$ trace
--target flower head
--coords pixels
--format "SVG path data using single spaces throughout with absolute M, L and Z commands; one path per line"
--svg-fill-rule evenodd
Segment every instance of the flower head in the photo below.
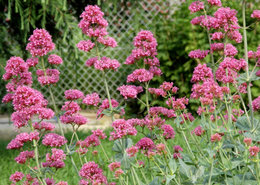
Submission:
M 47 54 L 47 53 L 51 51 L 55 48 L 55 44 L 52 41 L 51 35 L 44 29 L 36 29 L 33 31 L 33 35 L 30 36 L 29 41 L 30 41 L 27 45 L 26 50 L 28 50 L 31 54 L 33 56 L 43 56 Z

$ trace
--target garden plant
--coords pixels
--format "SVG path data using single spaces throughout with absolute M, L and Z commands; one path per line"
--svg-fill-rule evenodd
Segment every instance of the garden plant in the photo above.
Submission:
M 14 171 L 10 176 L 10 184 L 27 184 L 64 185 L 69 184 L 63 179 L 59 179 L 54 175 L 69 162 L 74 168 L 69 170 L 78 178 L 73 184 L 87 185 L 110 184 L 156 185 L 161 184 L 246 184 L 255 185 L 260 184 L 259 148 L 260 136 L 260 123 L 259 119 L 260 97 L 252 99 L 251 87 L 255 81 L 260 79 L 260 46 L 253 51 L 248 51 L 247 31 L 252 25 L 246 25 L 246 0 L 241 0 L 242 25 L 238 24 L 237 11 L 231 7 L 222 7 L 221 0 L 193 1 L 189 7 L 191 24 L 202 27 L 206 34 L 209 43 L 207 50 L 198 49 L 190 52 L 188 56 L 197 62 L 191 80 L 192 85 L 191 94 L 186 97 L 178 97 L 179 87 L 174 86 L 174 82 L 164 82 L 157 88 L 151 87 L 151 83 L 155 77 L 160 77 L 162 73 L 157 55 L 157 41 L 152 32 L 148 30 L 140 30 L 133 41 L 134 49 L 129 51 L 129 55 L 123 65 L 118 61 L 102 55 L 104 49 L 117 47 L 117 41 L 108 35 L 109 25 L 105 18 L 104 14 L 98 6 L 88 5 L 80 16 L 81 20 L 78 25 L 86 39 L 74 44 L 82 52 L 92 52 L 95 56 L 87 60 L 85 65 L 99 71 L 102 76 L 104 89 L 106 93 L 106 99 L 102 99 L 98 93 L 85 94 L 77 89 L 69 89 L 64 92 L 66 101 L 60 109 L 53 94 L 53 89 L 58 82 L 60 73 L 55 67 L 63 63 L 62 57 L 53 53 L 55 46 L 49 33 L 44 29 L 35 29 L 29 39 L 26 49 L 32 56 L 25 61 L 17 56 L 12 57 L 7 61 L 3 78 L 8 83 L 6 87 L 8 94 L 1 100 L 6 103 L 11 102 L 14 109 L 11 117 L 14 127 L 18 130 L 23 127 L 29 128 L 30 132 L 19 133 L 7 146 L 7 150 L 14 150 L 18 153 L 14 162 L 27 166 L 27 171 Z M 88 124 L 88 119 L 80 113 L 82 106 L 97 109 L 97 120 L 105 115 L 111 118 L 112 131 L 108 135 L 100 129 L 95 129 L 83 139 L 79 138 L 78 130 L 83 125 Z M 134 70 L 127 77 L 126 85 L 119 86 L 116 90 L 123 96 L 124 101 L 120 103 L 111 97 L 108 85 L 109 78 L 108 71 L 114 71 L 125 65 L 133 65 Z M 137 99 L 145 109 L 144 114 L 129 118 L 124 109 L 130 99 Z M 37 90 L 32 88 L 33 76 L 37 77 L 38 83 L 48 89 L 50 102 Z M 189 112 L 187 106 L 191 99 L 195 101 L 197 106 L 197 114 Z M 73 132 L 69 139 L 65 137 L 62 124 L 70 125 Z M 165 99 L 164 106 L 152 106 L 152 102 L 159 97 Z M 251 18 L 260 22 L 260 10 L 252 10 Z M 54 133 L 55 125 L 48 121 L 54 117 L 58 120 L 59 134 Z M 113 142 L 112 148 L 103 148 L 104 142 Z M 243 44 L 243 50 L 238 51 L 235 44 Z M 238 52 L 243 53 L 244 58 L 236 58 Z M 210 63 L 206 62 L 205 57 L 210 57 Z M 36 74 L 32 74 L 32 68 L 36 68 Z

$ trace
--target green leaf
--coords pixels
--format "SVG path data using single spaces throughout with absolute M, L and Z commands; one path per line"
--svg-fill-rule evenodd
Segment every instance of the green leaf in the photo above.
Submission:
M 125 149 L 131 147 L 133 144 L 132 139 L 128 138 L 124 138 L 126 139 L 120 139 L 122 140 L 119 139 L 115 141 L 113 146 L 112 150 L 118 153 L 124 153 Z
M 185 175 L 186 175 L 186 177 L 190 178 L 192 174 L 191 166 L 186 165 L 183 161 L 183 160 L 179 158 L 180 168 L 180 172 Z
M 236 126 L 241 130 L 246 131 L 250 131 L 250 127 L 249 126 L 250 124 L 246 116 L 241 116 L 243 117 L 239 117 L 236 122 Z
M 157 185 L 161 184 L 160 181 L 159 177 L 155 177 L 152 182 L 149 183 L 149 185 Z
M 167 175 L 166 178 L 166 185 L 168 185 L 172 180 L 173 179 L 175 178 L 175 175 Z M 172 183 L 171 182 L 171 184 L 172 184 Z
M 177 169 L 177 165 L 175 159 L 173 158 L 172 157 L 169 161 L 169 166 L 172 173 L 175 173 Z

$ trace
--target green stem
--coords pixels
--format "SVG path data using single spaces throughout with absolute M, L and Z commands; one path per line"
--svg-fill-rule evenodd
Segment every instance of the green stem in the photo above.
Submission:
M 212 65 L 211 63 L 212 67 L 212 69 L 214 77 L 214 81 L 216 81 L 215 72 L 215 66 L 214 57 L 212 52 L 211 49 L 210 50 L 211 61 Z M 206 28 L 207 32 L 208 40 L 209 44 L 209 48 L 212 48 L 211 47 L 212 42 L 211 41 L 209 29 Z M 207 20 L 207 14 L 205 8 L 204 11 L 206 22 Z
M 107 160 L 108 161 L 110 161 L 106 153 L 106 152 L 103 147 L 102 142 L 100 142 L 100 145 L 103 152 L 104 153 Z
M 213 170 L 213 161 L 211 161 L 211 164 L 210 175 L 208 183 L 208 185 L 211 185 L 211 182 Z
M 247 80 L 247 90 L 249 105 L 250 110 L 251 126 L 255 125 L 254 124 L 254 115 L 253 111 L 252 100 L 251 89 L 249 79 L 250 81 L 249 76 L 249 69 L 248 54 L 248 50 L 247 37 L 246 24 L 246 20 L 245 16 L 246 17 L 245 13 L 246 5 L 246 0 L 243 0 L 242 7 L 243 24 L 243 29 L 244 45 L 244 50 L 245 60 L 247 64 L 246 72 Z
M 39 154 L 38 147 L 37 143 L 35 139 L 33 139 L 33 143 L 34 151 L 35 158 L 38 174 L 39 172 L 39 176 L 37 175 L 38 180 L 43 182 L 44 185 L 46 184 L 45 180 L 43 179 L 41 179 L 42 174 L 41 171 L 41 167 L 39 161 Z M 34 131 L 34 129 L 32 125 L 32 123 L 33 122 L 29 121 L 29 126 L 30 124 L 31 131 Z
M 111 114 L 111 119 L 113 123 L 115 119 L 114 118 L 113 108 L 110 94 L 108 87 L 107 79 L 106 74 L 103 70 L 102 73 L 103 71 L 103 78 L 105 86 L 106 92 L 108 99 L 111 112 L 112 116 Z
M 149 87 L 149 83 L 147 82 L 145 83 L 146 95 L 146 103 L 148 115 L 150 114 L 149 111 L 150 113 L 149 99 L 149 93 L 148 89 Z

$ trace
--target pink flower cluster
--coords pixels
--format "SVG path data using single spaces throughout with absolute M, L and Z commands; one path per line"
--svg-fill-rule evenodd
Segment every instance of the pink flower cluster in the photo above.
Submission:
M 213 5 L 218 6 L 222 6 L 221 0 L 208 0 L 208 2 L 209 4 L 215 6 Z
M 47 69 L 46 71 L 42 70 L 37 70 L 36 73 L 37 74 L 39 83 L 43 86 L 45 85 L 56 84 L 59 80 L 59 76 L 60 72 L 56 69 Z
M 119 162 L 112 162 L 114 163 L 110 163 L 108 166 L 110 170 L 111 171 L 115 173 L 115 177 L 117 178 L 122 174 L 125 172 L 119 167 L 121 167 L 121 163 Z
M 26 132 L 18 134 L 15 138 L 11 140 L 11 142 L 7 145 L 7 149 L 19 149 L 23 147 L 24 145 L 24 143 L 35 140 L 39 140 L 39 133 L 37 131 L 33 131 L 35 132 L 27 133 Z
M 197 12 L 204 9 L 204 3 L 201 1 L 195 1 L 191 3 L 189 7 L 190 12 L 193 13 Z
M 135 155 L 138 151 L 138 147 L 134 146 L 127 148 L 126 151 L 129 157 L 134 157 Z
M 2 101 L 5 103 L 12 101 L 13 97 L 13 92 L 15 92 L 18 87 L 24 85 L 29 85 L 29 87 L 32 83 L 32 79 L 31 72 L 29 72 L 29 67 L 28 65 L 22 58 L 18 57 L 11 57 L 7 62 L 5 69 L 5 73 L 3 76 L 3 80 L 7 81 L 10 80 L 10 81 L 6 86 L 6 87 L 8 94 L 6 95 L 5 96 Z
M 108 26 L 108 22 L 103 18 L 104 14 L 100 9 L 99 7 L 95 5 L 95 6 L 90 5 L 85 7 L 85 11 L 80 15 L 80 18 L 82 18 L 78 26 L 81 28 L 83 33 L 90 37 L 102 37 L 108 34 L 106 30 L 107 26 Z
M 226 88 L 228 87 L 220 87 L 216 82 L 212 81 L 208 81 L 201 84 L 197 83 L 193 85 L 192 90 L 191 98 L 198 99 L 204 100 L 202 101 L 205 102 L 205 100 L 212 102 L 213 98 L 220 99 L 223 97 L 223 93 L 228 93 L 229 91 L 230 90 Z M 206 99 L 200 99 L 202 98 L 208 98 Z
M 162 124 L 163 126 L 165 122 L 165 119 L 161 119 L 163 118 L 157 116 L 151 117 L 150 118 L 148 114 L 143 121 L 143 125 L 138 125 L 141 126 L 146 126 L 149 130 L 153 130 L 156 128 L 154 127 L 161 128 Z
M 15 92 L 13 96 L 13 105 L 16 112 L 12 114 L 11 118 L 17 128 L 19 128 L 25 125 L 27 125 L 27 123 L 34 115 L 38 115 L 40 119 L 49 119 L 53 117 L 54 113 L 51 109 L 47 108 L 46 109 L 47 104 L 47 100 L 45 100 L 42 94 L 38 91 L 29 87 L 25 86 L 19 86 Z
M 164 132 L 163 131 L 163 135 L 166 140 L 170 139 L 174 139 L 175 135 L 174 129 L 173 129 L 171 125 L 170 125 L 165 124 L 161 126 L 161 128 Z
M 29 67 L 33 67 L 37 65 L 39 61 L 40 60 L 36 57 L 31 57 L 33 58 L 28 58 L 26 61 L 26 62 Z
M 97 106 L 100 102 L 101 100 L 98 94 L 97 93 L 93 93 L 91 94 L 87 94 L 85 98 L 84 98 L 82 103 L 86 104 L 87 105 Z
M 117 88 L 117 90 L 121 92 L 119 93 L 123 96 L 124 96 L 125 99 L 132 98 L 137 98 L 137 96 L 140 92 L 144 91 L 143 90 L 142 86 L 126 85 L 124 85 Z
M 98 6 L 95 6 L 89 5 L 85 7 L 85 11 L 81 14 L 80 18 L 82 18 L 78 26 L 82 29 L 82 32 L 91 38 L 95 38 L 93 39 L 106 47 L 111 47 L 113 48 L 117 46 L 117 43 L 115 39 L 106 35 L 108 35 L 107 29 L 108 23 L 104 18 L 104 14 L 100 9 Z M 77 45 L 78 49 L 88 52 L 96 45 L 90 40 L 89 40 L 80 41 Z
M 92 42 L 90 41 L 92 40 L 84 40 L 80 41 L 77 45 L 78 49 L 86 52 L 88 52 L 96 45 Z
M 214 32 L 212 35 L 211 39 L 214 40 L 220 40 L 224 38 L 224 34 L 221 32 Z
M 51 148 L 52 154 L 47 153 L 46 156 L 46 162 L 42 163 L 43 167 L 53 167 L 57 169 L 59 168 L 63 168 L 65 165 L 64 161 L 62 161 L 66 159 L 66 156 L 62 149 Z
M 16 183 L 22 180 L 24 176 L 25 175 L 21 172 L 16 171 L 15 173 L 10 176 L 10 181 L 13 181 L 11 182 Z
M 175 99 L 175 97 L 171 97 L 173 98 L 169 98 L 166 102 L 166 104 L 170 107 L 174 109 L 172 110 L 183 110 L 187 107 L 185 106 L 188 105 L 189 99 L 184 97 L 182 98 Z
M 203 130 L 201 126 L 197 126 L 191 133 L 197 135 L 195 136 L 200 136 L 204 134 L 205 130 Z
M 155 148 L 155 144 L 154 144 L 153 140 L 152 140 L 149 138 L 145 137 L 141 139 L 136 143 L 136 147 L 140 150 L 146 154 L 147 152 L 153 150 Z
M 45 131 L 53 131 L 55 129 L 55 125 L 49 122 L 45 122 L 43 121 L 41 122 L 36 122 L 32 124 L 34 128 L 35 129 L 40 131 L 44 130 Z
M 15 159 L 16 162 L 20 164 L 25 164 L 27 160 L 27 159 L 35 157 L 34 156 L 34 151 L 26 151 L 28 150 L 24 151 L 20 152 L 20 153 Z
M 157 52 L 157 48 L 156 50 L 157 45 L 157 41 L 156 40 L 151 32 L 146 30 L 141 30 L 134 39 L 134 44 L 135 48 L 132 51 L 131 55 L 126 59 L 125 64 L 133 64 L 137 61 L 143 58 L 145 63 L 151 66 L 158 66 L 159 64 L 159 62 L 157 58 L 156 59 Z
M 169 118 L 176 117 L 175 112 L 174 114 L 174 110 L 165 108 L 163 107 L 151 107 L 149 111 L 149 114 L 154 117 L 154 116 L 158 116 L 162 115 L 167 117 Z
M 47 134 L 43 137 L 42 144 L 46 146 L 56 147 L 60 147 L 64 145 L 64 144 L 68 142 L 67 141 L 64 137 L 54 133 L 49 133 Z
M 49 52 L 55 49 L 55 45 L 52 41 L 51 35 L 44 29 L 36 29 L 33 31 L 33 35 L 30 36 L 29 41 L 30 41 L 27 45 L 26 50 L 28 50 L 31 54 L 33 56 L 43 56 L 47 54 Z
M 101 116 L 102 118 L 104 114 L 102 114 L 103 110 L 108 109 L 110 108 L 109 101 L 108 99 L 105 99 L 99 107 L 98 111 L 97 112 L 97 117 L 101 118 Z M 113 108 L 114 108 L 118 107 L 119 103 L 114 99 L 111 99 L 111 103 Z M 120 114 L 124 114 L 125 113 L 124 109 L 121 109 L 121 110 Z
M 185 124 L 183 123 L 187 121 L 191 122 L 195 120 L 195 119 L 192 115 L 191 113 L 183 113 L 181 117 L 182 122 L 181 120 L 180 124 Z
M 220 134 L 218 133 L 217 133 L 211 136 L 211 142 L 217 142 L 221 140 L 222 138 Z
M 80 107 L 76 102 L 72 101 L 69 101 L 65 102 L 65 105 L 63 105 L 61 110 L 67 111 L 60 117 L 61 122 L 65 124 L 75 124 L 79 126 L 82 125 L 86 124 L 88 121 L 88 119 L 79 113 L 80 109 Z M 74 99 L 78 97 L 80 96 L 76 96 L 75 97 L 75 93 L 74 94 L 73 96 L 71 93 L 69 99 L 74 98 Z M 77 90 L 73 90 L 73 92 L 77 92 L 78 92 Z M 68 91 L 65 91 L 67 94 L 68 95 Z M 81 94 L 81 91 L 79 91 L 80 93 Z M 72 92 L 71 90 L 70 92 Z
M 91 161 L 89 162 L 84 164 L 81 169 L 80 168 L 79 175 L 83 178 L 80 182 L 81 185 L 86 185 L 90 183 L 95 184 L 107 184 L 107 178 L 103 175 L 103 171 L 95 162 Z
M 99 57 L 93 57 L 95 58 L 91 58 L 86 61 L 86 66 L 90 67 L 93 66 L 95 67 L 95 69 L 103 71 L 106 70 L 113 69 L 111 70 L 116 70 L 120 67 L 120 63 L 117 60 L 108 58 L 109 57 L 103 57 L 100 59 L 97 58 Z
M 58 65 L 63 63 L 63 61 L 61 57 L 57 55 L 53 54 L 51 55 L 49 55 L 48 60 L 49 63 L 53 65 Z
M 249 148 L 249 149 L 250 156 L 254 157 L 252 156 L 257 156 L 260 150 L 260 148 L 256 146 L 253 146 Z
M 117 43 L 115 39 L 111 37 L 107 36 L 108 37 L 99 37 L 97 40 L 98 42 L 106 46 L 106 47 L 110 47 L 114 48 L 117 47 Z
M 154 76 L 153 73 L 152 74 L 149 70 L 143 69 L 137 69 L 135 70 L 134 70 L 132 74 L 128 75 L 127 79 L 127 83 L 133 82 L 137 82 L 136 81 L 143 83 L 141 82 L 146 82 L 150 81 L 153 77 Z
M 208 55 L 209 51 L 210 50 L 206 50 L 204 51 L 199 49 L 197 50 L 192 51 L 189 53 L 189 57 L 192 58 L 203 59 Z
M 234 58 L 227 57 L 223 60 L 224 61 L 220 63 L 219 67 L 216 72 L 216 79 L 221 82 L 226 83 L 232 83 L 236 82 L 236 78 L 238 77 L 238 73 L 241 69 L 245 69 L 247 65 L 245 61 L 246 60 L 240 59 L 242 60 L 238 60 Z
M 214 80 L 213 76 L 213 72 L 212 72 L 211 68 L 207 67 L 206 64 L 200 65 L 202 64 L 198 64 L 198 65 L 199 66 L 195 67 L 191 81 L 193 83 L 195 83 L 207 81 L 212 81 Z
M 172 148 L 174 148 L 174 152 L 173 157 L 175 159 L 182 158 L 180 151 L 181 153 L 183 150 L 181 146 L 177 145 L 176 145 Z
M 112 128 L 113 126 L 114 131 L 110 133 L 110 140 L 114 140 L 122 138 L 125 136 L 130 135 L 136 135 L 137 133 L 137 131 L 130 123 L 123 119 L 118 119 L 120 120 L 117 120 L 112 123 Z
M 257 97 L 257 98 L 253 100 L 252 104 L 254 112 L 255 111 L 259 111 L 260 109 L 260 96 Z
M 251 17 L 256 19 L 260 20 L 260 10 L 254 10 L 252 14 L 251 13 Z
M 79 91 L 81 90 L 74 89 L 70 89 L 68 90 L 67 90 L 64 92 L 65 96 L 66 99 L 69 100 L 75 100 L 83 98 L 84 96 L 83 92 Z

